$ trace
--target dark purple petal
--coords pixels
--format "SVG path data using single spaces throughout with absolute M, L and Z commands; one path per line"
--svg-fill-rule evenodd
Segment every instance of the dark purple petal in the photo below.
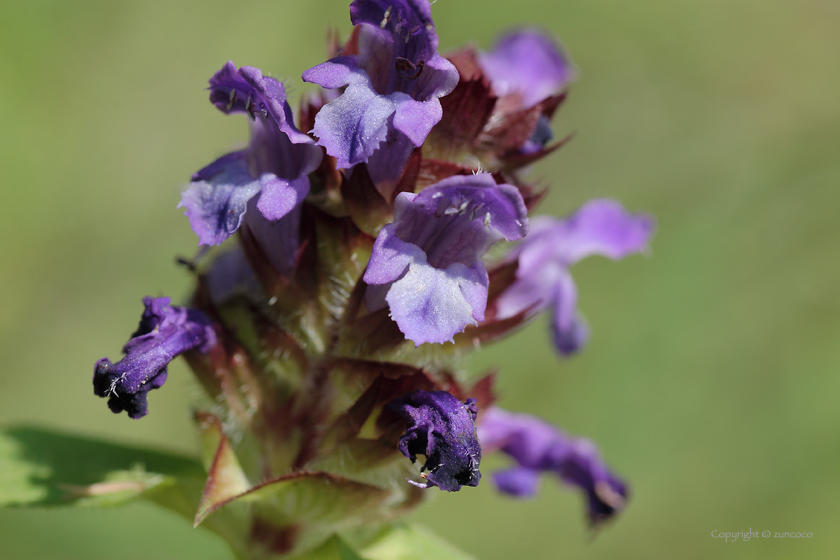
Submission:
M 397 413 L 410 425 L 399 441 L 399 449 L 414 463 L 418 455 L 423 455 L 427 458 L 420 470 L 425 483 L 409 482 L 422 488 L 436 486 L 445 491 L 458 491 L 463 486 L 477 486 L 481 477 L 479 469 L 481 458 L 481 449 L 476 435 L 475 420 L 478 410 L 474 399 L 468 399 L 463 403 L 447 392 L 417 390 L 387 405 L 386 410 Z
M 529 108 L 549 97 L 560 93 L 573 78 L 573 68 L 556 43 L 541 33 L 533 30 L 523 30 L 503 36 L 490 53 L 480 53 L 478 61 L 485 75 L 490 79 L 495 94 L 501 97 L 513 94 L 521 95 L 522 108 Z
M 321 149 L 315 145 L 314 141 L 306 135 L 306 141 L 295 141 L 284 131 L 278 128 L 272 120 L 259 116 L 250 124 L 251 132 L 250 141 L 246 153 L 250 171 L 257 176 L 266 173 L 270 173 L 284 179 L 293 180 L 306 176 L 319 167 L 323 154 Z M 291 111 L 287 104 L 286 110 Z M 291 120 L 291 113 L 287 116 Z
M 481 257 L 492 244 L 502 239 L 519 239 L 527 232 L 528 224 L 525 207 L 518 190 L 509 185 L 499 185 L 487 174 L 451 177 L 416 194 L 400 192 L 395 202 L 395 222 L 380 230 L 363 280 L 370 286 L 389 285 L 385 298 L 390 308 L 391 316 L 405 335 L 417 345 L 427 342 L 445 342 L 466 327 L 484 319 L 489 280 Z M 370 289 L 367 295 L 367 308 L 374 310 L 382 307 L 383 289 Z
M 508 470 L 496 472 L 492 474 L 493 481 L 497 488 L 503 493 L 522 498 L 531 497 L 537 494 L 541 472 L 537 470 L 525 468 L 514 468 Z
M 484 451 L 501 450 L 515 460 L 519 467 L 495 474 L 494 479 L 500 491 L 519 497 L 532 496 L 536 489 L 536 475 L 543 472 L 552 472 L 567 484 L 579 487 L 586 495 L 588 507 L 588 517 L 593 524 L 606 520 L 623 508 L 626 502 L 627 490 L 625 483 L 611 473 L 603 462 L 594 444 L 588 440 L 569 437 L 561 431 L 537 418 L 526 414 L 514 414 L 492 406 L 484 412 L 477 432 Z
M 248 209 L 242 224 L 247 227 L 264 254 L 275 270 L 288 277 L 294 269 L 300 244 L 300 224 L 303 205 L 299 204 L 291 207 L 288 213 L 273 221 L 269 220 L 258 209 L 264 195 L 260 195 L 259 202 L 253 197 L 249 203 Z M 307 192 L 309 187 L 308 178 L 304 176 L 300 181 L 305 181 Z M 286 191 L 294 190 L 290 186 Z M 297 199 L 302 203 L 302 198 Z
M 250 176 L 243 152 L 224 156 L 204 169 L 196 173 L 195 178 L 188 188 L 182 193 L 182 199 L 178 206 L 186 208 L 185 213 L 193 230 L 199 237 L 199 245 L 218 245 L 233 234 L 241 225 L 249 200 L 261 191 L 261 180 Z
M 236 246 L 231 250 L 226 252 L 215 258 L 203 276 L 204 284 L 213 303 L 219 305 L 231 296 L 239 291 L 246 293 L 258 293 L 261 288 L 258 280 L 250 266 L 244 252 L 240 246 Z
M 553 324 L 555 343 L 560 352 L 568 355 L 580 349 L 588 339 L 588 330 L 576 311 L 577 291 L 568 269 L 573 264 L 586 256 L 598 254 L 617 260 L 631 253 L 644 251 L 655 229 L 655 221 L 647 214 L 629 214 L 615 201 L 603 199 L 589 202 L 568 218 L 562 219 L 544 217 L 534 218 L 529 236 L 510 256 L 518 261 L 516 280 L 496 301 L 496 316 L 501 319 L 513 316 L 529 308 L 532 314 L 554 305 Z
M 138 328 L 123 350 L 126 355 L 116 364 L 105 357 L 96 362 L 93 380 L 95 395 L 109 399 L 108 406 L 115 414 L 125 410 L 130 418 L 139 418 L 147 414 L 147 395 L 150 390 L 160 388 L 166 380 L 168 363 L 178 355 L 195 347 L 203 352 L 208 351 L 216 342 L 215 332 L 208 319 L 198 310 L 169 306 L 170 299 L 145 297 L 143 301 L 145 309 Z
M 283 84 L 273 78 L 264 76 L 258 68 L 245 66 L 238 70 L 231 60 L 209 80 L 210 100 L 217 108 L 226 113 L 245 113 L 254 121 L 258 115 L 270 120 L 295 143 L 311 142 L 310 138 L 294 127 Z

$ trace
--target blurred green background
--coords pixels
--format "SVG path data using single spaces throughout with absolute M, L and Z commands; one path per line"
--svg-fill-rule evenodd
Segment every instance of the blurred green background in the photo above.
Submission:
M 546 478 L 539 499 L 516 502 L 497 495 L 489 483 L 454 494 L 438 493 L 415 517 L 479 559 L 579 559 L 834 558 L 840 547 L 840 406 L 840 258 L 840 4 L 835 0 L 591 0 L 539 1 L 440 0 L 433 6 L 443 51 L 472 40 L 487 49 L 498 32 L 512 25 L 538 24 L 562 38 L 581 73 L 555 123 L 556 133 L 578 132 L 575 140 L 531 173 L 554 187 L 541 212 L 566 214 L 591 197 L 614 196 L 634 210 L 651 210 L 660 220 L 651 258 L 635 257 L 616 263 L 594 257 L 574 267 L 582 308 L 594 331 L 588 350 L 571 361 L 555 358 L 543 320 L 474 358 L 472 370 L 499 367 L 503 407 L 532 412 L 599 443 L 608 462 L 632 483 L 632 502 L 617 522 L 592 538 L 585 527 L 580 497 Z M 197 240 L 175 206 L 191 173 L 248 137 L 243 118 L 225 118 L 206 101 L 205 80 L 229 58 L 291 80 L 293 98 L 301 93 L 300 72 L 324 60 L 327 25 L 348 32 L 347 0 L 278 0 L 262 2 L 88 1 L 0 2 L 0 232 L 3 240 L 0 258 L 0 425 L 30 423 L 181 451 L 195 448 L 187 407 L 195 389 L 183 364 L 174 363 L 167 388 L 151 395 L 151 415 L 139 422 L 111 414 L 89 386 L 94 360 L 116 355 L 138 320 L 142 295 L 186 295 L 190 281 L 173 257 L 192 254 Z M 231 559 L 221 540 L 164 511 L 139 505 L 112 510 L 0 511 L 0 540 L 3 559 Z M 813 532 L 812 539 L 761 539 L 725 544 L 710 532 L 752 530 Z M 485 473 L 504 462 L 488 458 Z

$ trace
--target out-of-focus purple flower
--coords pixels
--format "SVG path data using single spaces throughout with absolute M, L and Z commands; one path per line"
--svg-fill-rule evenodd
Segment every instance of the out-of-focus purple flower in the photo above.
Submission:
M 167 365 L 178 355 L 194 348 L 204 352 L 209 350 L 216 342 L 215 332 L 206 316 L 198 310 L 169 306 L 170 298 L 157 298 L 147 297 L 143 299 L 145 309 L 137 330 L 123 348 L 125 355 L 119 362 L 113 363 L 107 358 L 100 359 L 95 365 L 93 381 L 95 395 L 108 399 L 108 406 L 115 414 L 125 410 L 130 417 L 136 419 L 147 415 L 147 395 L 150 390 L 160 388 L 167 378 Z
M 509 184 L 497 185 L 489 173 L 467 176 L 453 176 L 425 189 L 418 194 L 400 193 L 395 200 L 394 222 L 380 230 L 363 280 L 368 284 L 366 302 L 371 312 L 389 306 L 391 316 L 408 339 L 417 344 L 450 341 L 469 324 L 484 320 L 488 289 L 488 274 L 480 257 L 500 239 L 514 240 L 522 238 L 528 231 L 527 211 L 519 191 Z
M 579 487 L 585 493 L 588 504 L 588 517 L 593 524 L 605 521 L 624 507 L 628 492 L 625 483 L 608 470 L 601 458 L 595 445 L 589 440 L 569 437 L 556 428 L 531 415 L 511 413 L 497 407 L 491 407 L 484 412 L 478 428 L 479 439 L 485 453 L 499 449 L 514 459 L 519 466 L 493 474 L 494 482 L 501 492 L 518 497 L 529 497 L 536 494 L 540 473 L 550 472 L 558 476 L 567 484 Z
M 243 67 L 238 70 L 230 61 L 210 79 L 210 101 L 225 113 L 245 113 L 251 118 L 251 139 L 247 149 L 225 155 L 195 174 L 190 185 L 183 193 L 181 203 L 193 229 L 199 237 L 199 244 L 218 245 L 234 233 L 245 220 L 258 232 L 266 230 L 265 237 L 273 237 L 272 242 L 261 244 L 277 269 L 285 272 L 290 267 L 289 256 L 297 246 L 297 227 L 280 228 L 285 235 L 271 235 L 272 223 L 285 217 L 296 226 L 299 220 L 299 209 L 310 188 L 308 174 L 316 169 L 321 161 L 322 153 L 311 138 L 294 127 L 291 110 L 287 102 L 283 85 L 274 78 L 263 76 L 261 70 L 251 67 Z M 275 248 L 274 245 L 293 244 L 291 251 L 286 247 Z
M 500 98 L 515 95 L 520 97 L 520 109 L 527 109 L 548 98 L 561 92 L 573 78 L 573 67 L 557 44 L 550 38 L 536 30 L 523 30 L 510 33 L 500 38 L 492 51 L 479 54 L 478 61 L 484 73 L 490 81 L 494 92 Z
M 655 220 L 647 214 L 630 214 L 616 201 L 602 199 L 590 201 L 569 218 L 559 219 L 545 217 L 535 218 L 529 237 L 511 254 L 511 260 L 518 259 L 516 281 L 497 299 L 497 318 L 510 317 L 529 309 L 532 314 L 553 306 L 553 328 L 555 345 L 562 354 L 569 355 L 580 349 L 588 340 L 588 329 L 577 313 L 577 290 L 569 270 L 570 266 L 584 257 L 597 254 L 616 259 L 644 250 L 655 229 Z
M 476 434 L 475 420 L 478 410 L 475 399 L 468 399 L 463 403 L 447 392 L 417 390 L 387 405 L 386 409 L 397 413 L 410 425 L 399 441 L 399 450 L 414 463 L 418 454 L 426 456 L 426 461 L 420 472 L 426 483 L 409 482 L 421 488 L 436 486 L 443 490 L 451 492 L 460 490 L 461 486 L 478 486 L 481 476 L 479 468 L 482 452 Z
M 437 53 L 438 38 L 435 32 L 428 0 L 354 0 L 350 7 L 352 24 L 360 26 L 358 41 L 359 54 L 334 58 L 304 72 L 302 80 L 316 83 L 327 89 L 346 88 L 339 98 L 325 105 L 317 115 L 313 131 L 328 154 L 337 158 L 337 168 L 348 168 L 358 163 L 369 162 L 369 171 L 374 182 L 398 177 L 413 147 L 421 146 L 432 127 L 440 121 L 442 114 L 439 98 L 451 92 L 458 83 L 458 72 L 452 64 Z M 378 149 L 379 153 L 374 160 L 368 161 Z

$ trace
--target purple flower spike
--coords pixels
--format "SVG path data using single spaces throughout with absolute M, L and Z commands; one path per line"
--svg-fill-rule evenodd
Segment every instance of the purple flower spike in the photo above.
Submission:
M 479 438 L 485 452 L 498 449 L 510 456 L 518 463 L 518 467 L 494 474 L 494 483 L 501 492 L 521 498 L 533 496 L 537 491 L 539 475 L 544 472 L 554 473 L 567 484 L 576 486 L 583 490 L 587 498 L 589 519 L 593 525 L 606 520 L 624 508 L 628 492 L 625 483 L 610 472 L 603 462 L 595 445 L 590 440 L 571 438 L 556 428 L 535 417 L 524 414 L 513 414 L 494 406 L 485 411 L 478 429 Z
M 418 454 L 427 457 L 420 474 L 427 482 L 421 483 L 409 480 L 409 482 L 421 488 L 436 486 L 443 490 L 451 492 L 460 490 L 461 486 L 478 486 L 481 476 L 479 466 L 481 459 L 481 449 L 476 434 L 475 420 L 478 410 L 475 399 L 468 399 L 463 403 L 447 392 L 417 390 L 387 405 L 386 409 L 397 413 L 410 425 L 399 441 L 400 451 L 414 463 Z
M 500 97 L 518 94 L 521 98 L 521 109 L 527 109 L 548 98 L 561 92 L 573 78 L 573 67 L 557 44 L 542 33 L 532 30 L 524 30 L 507 34 L 500 39 L 491 52 L 479 54 L 478 61 L 484 73 L 490 80 L 495 94 Z
M 397 178 L 413 146 L 420 146 L 434 125 L 440 121 L 442 114 L 439 98 L 451 92 L 458 83 L 458 72 L 452 64 L 437 53 L 438 40 L 431 17 L 431 9 L 428 0 L 354 0 L 350 7 L 352 24 L 361 26 L 359 33 L 359 54 L 334 58 L 308 70 L 302 76 L 304 81 L 316 83 L 327 89 L 346 88 L 340 97 L 324 106 L 317 115 L 313 131 L 330 155 L 336 157 L 338 168 L 348 168 L 358 163 L 367 162 L 377 149 L 389 153 L 372 162 L 371 175 L 374 181 Z
M 513 316 L 527 309 L 534 313 L 553 306 L 553 328 L 555 345 L 562 354 L 569 355 L 579 350 L 587 342 L 589 330 L 577 312 L 577 290 L 568 268 L 573 264 L 586 256 L 598 254 L 617 260 L 632 253 L 645 250 L 655 228 L 655 220 L 647 214 L 630 214 L 617 202 L 610 200 L 594 200 L 584 205 L 573 215 L 563 220 L 544 217 L 534 219 L 532 229 L 527 239 L 514 252 L 511 258 L 518 258 L 517 279 L 497 300 L 497 317 L 501 319 Z
M 260 216 L 248 220 L 257 222 L 263 218 L 271 223 L 296 212 L 309 192 L 310 186 L 308 175 L 320 165 L 322 153 L 311 138 L 295 129 L 283 85 L 275 79 L 263 76 L 260 70 L 250 67 L 238 69 L 230 61 L 210 79 L 210 101 L 225 113 L 246 113 L 252 121 L 249 147 L 245 150 L 225 155 L 195 174 L 190 185 L 183 194 L 179 207 L 185 207 L 187 216 L 202 245 L 218 245 L 233 234 L 243 223 L 251 199 L 260 193 L 256 206 Z M 279 270 L 289 269 L 288 257 L 271 260 Z M 268 229 L 257 224 L 254 228 L 260 231 Z M 271 258 L 272 252 L 269 246 L 265 251 Z M 295 216 L 289 219 L 296 223 L 299 218 Z M 297 245 L 296 233 L 293 245 Z
M 169 306 L 170 298 L 157 298 L 147 297 L 143 299 L 145 309 L 137 330 L 123 348 L 125 355 L 119 362 L 113 363 L 106 357 L 96 362 L 93 379 L 94 393 L 98 396 L 109 399 L 108 406 L 115 414 L 125 410 L 130 418 L 137 419 L 147 415 L 147 395 L 150 390 L 160 388 L 167 379 L 167 366 L 177 355 L 194 348 L 206 353 L 216 342 L 215 332 L 208 319 L 198 310 Z
M 372 312 L 389 305 L 391 316 L 405 336 L 418 346 L 426 342 L 442 343 L 451 340 L 469 324 L 483 321 L 487 300 L 488 276 L 481 257 L 493 244 L 502 239 L 513 240 L 522 238 L 528 231 L 527 211 L 519 191 L 509 184 L 497 185 L 489 173 L 467 176 L 453 176 L 427 188 L 418 194 L 400 193 L 395 200 L 394 222 L 380 230 L 363 280 L 369 285 L 365 301 Z

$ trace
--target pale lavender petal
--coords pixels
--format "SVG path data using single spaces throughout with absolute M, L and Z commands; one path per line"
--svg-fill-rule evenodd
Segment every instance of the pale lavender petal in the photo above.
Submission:
M 441 343 L 449 341 L 467 325 L 483 319 L 486 304 L 488 280 L 486 271 L 481 263 L 469 268 L 460 263 L 454 263 L 445 269 L 437 269 L 428 264 L 425 253 L 417 246 L 399 239 L 394 233 L 394 223 L 383 228 L 378 237 L 363 280 L 370 285 L 389 285 L 385 299 L 390 308 L 391 316 L 405 335 L 417 345 L 427 342 Z M 381 307 L 382 290 L 369 290 L 366 299 L 369 309 L 374 310 Z
M 373 89 L 367 76 L 363 71 L 357 69 L 348 75 L 348 86 L 340 97 L 324 106 L 317 114 L 313 131 L 318 138 L 318 145 L 324 146 L 328 154 L 336 158 L 338 168 L 348 168 L 359 163 L 367 161 L 373 153 L 387 137 L 389 117 L 395 112 L 396 100 L 389 96 L 378 95 Z M 405 94 L 393 94 L 396 96 L 406 98 Z M 305 81 L 308 75 L 304 73 Z
M 511 33 L 501 38 L 490 53 L 480 53 L 478 61 L 484 73 L 490 80 L 495 94 L 500 97 L 516 93 L 521 95 L 522 108 L 529 108 L 549 97 L 560 93 L 573 78 L 573 68 L 558 45 L 542 33 L 532 30 L 524 30 Z
M 261 182 L 250 175 L 244 158 L 241 153 L 224 156 L 196 174 L 196 178 L 183 193 L 181 201 L 178 206 L 186 208 L 185 213 L 193 230 L 199 237 L 199 245 L 219 245 L 239 228 L 247 208 L 247 202 L 261 190 Z
M 257 205 L 258 209 L 266 219 L 271 221 L 278 220 L 303 203 L 310 190 L 310 181 L 307 175 L 292 180 L 282 179 L 270 173 L 265 173 L 260 177 L 261 193 Z
M 454 335 L 463 331 L 467 324 L 476 324 L 477 315 L 483 319 L 487 290 L 486 272 L 455 263 L 444 269 L 434 268 L 424 260 L 413 259 L 405 275 L 393 283 L 386 297 L 392 317 L 406 337 L 418 346 L 427 342 L 434 343 L 453 342 Z M 470 301 L 475 303 L 483 292 L 483 300 L 481 307 L 474 310 Z
M 399 449 L 414 463 L 418 455 L 424 455 L 426 460 L 421 469 L 425 483 L 410 482 L 422 488 L 434 486 L 446 491 L 458 491 L 463 486 L 478 486 L 481 476 L 479 469 L 481 458 L 481 447 L 476 436 L 475 419 L 478 410 L 474 399 L 468 399 L 463 403 L 447 392 L 441 391 L 415 391 L 388 404 L 384 410 L 398 414 L 410 425 L 399 441 Z
M 397 104 L 393 122 L 395 128 L 404 134 L 418 147 L 422 145 L 432 128 L 442 119 L 442 109 L 439 101 L 415 101 L 409 98 L 403 100 Z
M 412 260 L 425 260 L 425 255 L 421 249 L 415 245 L 402 240 L 395 234 L 396 224 L 390 224 L 382 228 L 376 239 L 368 265 L 363 278 L 368 285 L 378 285 L 385 284 L 395 281 L 405 272 Z

